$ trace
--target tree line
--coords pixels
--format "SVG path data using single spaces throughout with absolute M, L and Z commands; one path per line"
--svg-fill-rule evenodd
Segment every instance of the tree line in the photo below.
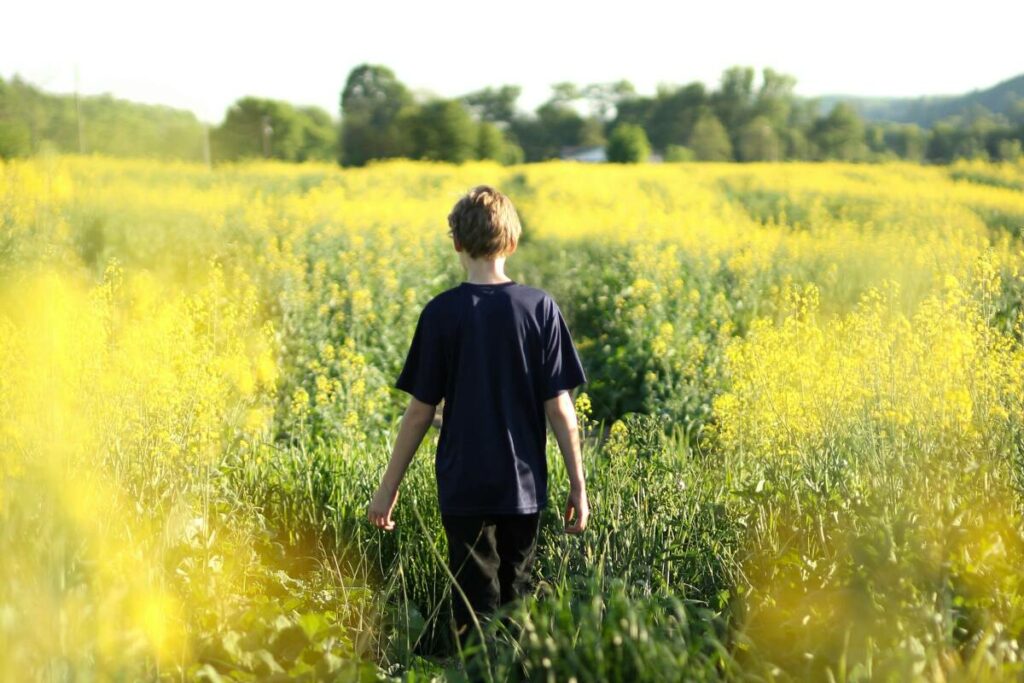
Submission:
M 765 67 L 758 75 L 752 67 L 735 66 L 724 71 L 715 90 L 699 82 L 682 85 L 661 85 L 653 95 L 640 95 L 628 80 L 582 85 L 566 82 L 553 84 L 550 98 L 530 113 L 518 108 L 519 85 L 489 87 L 454 98 L 415 96 L 386 65 L 360 64 L 349 73 L 339 99 L 338 118 L 319 107 L 304 107 L 277 100 L 245 96 L 230 106 L 222 122 L 208 131 L 191 113 L 164 107 L 136 104 L 106 96 L 77 98 L 46 94 L 17 78 L 0 84 L 0 157 L 30 154 L 42 148 L 218 162 L 258 157 L 291 161 L 334 160 L 345 166 L 361 166 L 372 160 L 399 157 L 460 163 L 471 159 L 491 159 L 507 164 L 555 159 L 578 150 L 602 149 L 610 161 L 645 161 L 653 154 L 666 161 L 883 160 L 895 158 L 943 163 L 959 158 L 1020 159 L 1024 142 L 1024 100 L 1016 102 L 1010 113 L 994 113 L 977 104 L 926 129 L 914 123 L 866 122 L 849 103 L 839 102 L 823 113 L 818 100 L 795 96 L 796 78 Z
M 202 160 L 205 134 L 202 125 L 192 112 L 164 106 L 145 105 L 114 98 L 109 95 L 78 97 L 46 93 L 16 76 L 9 81 L 0 78 L 0 159 L 37 153 L 49 150 L 57 152 L 98 152 L 115 156 L 143 156 L 167 159 Z
M 360 165 L 373 158 L 397 156 L 455 161 L 476 158 L 535 161 L 559 157 L 566 150 L 602 146 L 611 161 L 643 161 L 654 151 L 665 160 L 768 161 L 788 159 L 870 161 L 897 158 L 944 163 L 962 157 L 1017 159 L 1024 143 L 1024 101 L 1008 116 L 992 113 L 977 105 L 967 112 L 942 120 L 929 130 L 912 123 L 867 123 L 848 103 L 838 102 L 828 113 L 820 113 L 818 101 L 794 95 L 795 78 L 766 67 L 757 79 L 753 68 L 736 66 L 723 72 L 718 88 L 710 91 L 700 81 L 681 86 L 662 85 L 653 96 L 639 95 L 629 81 L 589 84 L 558 83 L 552 86 L 552 96 L 532 113 L 523 113 L 515 106 L 521 90 L 516 86 L 490 87 L 455 98 L 416 103 L 391 70 L 381 65 L 362 65 L 351 72 L 341 99 L 340 162 L 345 165 Z

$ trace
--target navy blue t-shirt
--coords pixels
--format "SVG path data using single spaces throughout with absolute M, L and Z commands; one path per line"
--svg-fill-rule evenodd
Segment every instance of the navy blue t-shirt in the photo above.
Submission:
M 462 283 L 431 298 L 421 312 L 403 369 L 394 386 L 433 406 L 445 399 L 435 464 L 441 514 L 534 513 L 547 504 L 546 422 L 543 401 L 588 381 L 561 311 L 552 297 L 543 290 L 511 281 L 497 284 Z

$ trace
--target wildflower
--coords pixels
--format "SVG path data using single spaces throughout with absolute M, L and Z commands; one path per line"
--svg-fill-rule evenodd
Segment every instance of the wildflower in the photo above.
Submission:
M 305 414 L 309 406 L 309 394 L 301 387 L 295 390 L 292 395 L 291 406 L 291 411 L 294 416 L 301 416 Z

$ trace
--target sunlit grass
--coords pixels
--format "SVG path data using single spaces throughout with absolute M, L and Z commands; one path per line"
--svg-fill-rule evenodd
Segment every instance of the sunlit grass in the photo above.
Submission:
M 1024 526 L 1021 521 L 1022 376 L 1021 275 L 1024 193 L 1013 165 L 673 164 L 627 167 L 553 162 L 515 167 L 389 162 L 343 171 L 329 164 L 250 163 L 217 167 L 78 157 L 4 162 L 0 174 L 0 675 L 51 680 L 303 676 L 316 679 L 453 674 L 455 652 L 446 625 L 450 587 L 433 480 L 431 431 L 403 487 L 395 534 L 382 534 L 364 523 L 365 508 L 387 457 L 405 396 L 391 389 L 422 303 L 463 278 L 445 236 L 447 211 L 464 190 L 489 182 L 511 195 L 524 222 L 524 240 L 507 266 L 513 279 L 550 290 L 566 314 L 590 379 L 580 400 L 593 521 L 581 539 L 558 533 L 566 480 L 551 439 L 552 497 L 542 531 L 538 595 L 490 626 L 488 649 L 474 661 L 496 681 L 519 667 L 533 680 L 690 680 L 697 678 L 1013 678 L 1020 675 Z

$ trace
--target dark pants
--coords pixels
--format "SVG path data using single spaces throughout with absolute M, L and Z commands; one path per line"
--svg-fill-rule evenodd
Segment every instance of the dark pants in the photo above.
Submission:
M 458 515 L 441 515 L 448 542 L 449 567 L 479 620 L 492 614 L 499 606 L 529 594 L 532 588 L 531 569 L 535 557 L 540 519 L 540 512 L 529 514 Z M 459 639 L 464 644 L 475 629 L 466 600 L 453 587 L 452 596 L 452 610 Z

